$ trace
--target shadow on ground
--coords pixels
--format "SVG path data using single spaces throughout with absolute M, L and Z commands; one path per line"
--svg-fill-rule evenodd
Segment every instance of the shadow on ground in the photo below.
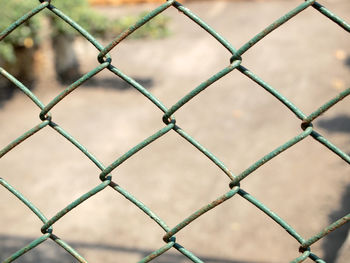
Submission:
M 84 83 L 83 87 L 99 89 L 108 89 L 121 90 L 121 91 L 130 89 L 134 89 L 134 87 L 129 84 L 125 81 L 116 77 L 111 77 L 109 78 L 93 78 L 88 81 Z M 153 79 L 149 78 L 133 78 L 135 81 L 145 88 L 148 89 L 152 87 L 154 83 Z
M 16 86 L 13 84 L 11 83 L 7 85 L 1 85 L 0 83 L 0 109 L 9 101 L 10 101 L 17 92 L 20 92 L 20 89 Z M 27 84 L 26 87 L 29 87 L 33 84 Z M 29 88 L 30 90 L 34 90 L 33 88 Z
M 327 236 L 323 244 L 324 256 L 324 260 L 329 263 L 335 262 L 338 253 L 342 245 L 345 241 L 350 230 L 350 224 L 346 224 L 341 227 L 328 235 Z M 335 211 L 329 215 L 329 220 L 331 224 L 342 217 L 350 211 L 350 185 L 348 185 L 343 195 L 339 209 Z
M 0 109 L 4 106 L 7 101 L 8 101 L 13 97 L 16 92 L 20 92 L 20 89 L 15 85 L 4 78 L 0 75 Z M 35 86 L 35 81 L 33 80 L 22 79 L 21 77 L 16 78 L 28 88 L 31 90 L 35 89 L 31 87 Z
M 350 56 L 348 56 L 345 60 L 345 65 L 348 67 L 350 67 Z
M 132 89 L 136 89 L 135 88 L 123 80 L 115 77 L 108 78 L 93 78 L 84 83 L 80 88 L 90 88 L 102 90 L 103 89 L 116 90 L 123 91 Z M 14 85 L 10 83 L 11 84 L 5 85 L 0 85 L 0 109 L 13 97 L 16 92 L 19 92 L 19 88 Z M 132 78 L 144 88 L 149 89 L 153 86 L 154 82 L 152 78 Z M 72 82 L 68 83 L 68 82 L 64 84 L 64 88 L 69 86 Z M 28 88 L 34 84 L 32 83 L 26 85 Z
M 350 117 L 349 115 L 341 114 L 337 116 L 332 118 L 326 119 L 324 119 L 317 121 L 317 125 L 322 128 L 328 131 L 329 132 L 333 133 L 337 132 L 342 133 L 350 133 Z
M 331 133 L 350 133 L 350 116 L 345 114 L 341 114 L 339 115 L 331 118 L 318 120 L 316 124 L 323 129 L 324 129 Z M 350 155 L 350 152 L 346 154 Z M 349 139 L 349 143 L 350 145 L 350 141 Z
M 65 263 L 78 262 L 62 248 L 49 239 L 47 241 L 28 252 L 20 258 L 20 262 L 25 263 L 30 263 L 34 262 L 39 263 L 49 262 L 54 263 Z M 136 254 L 142 258 L 153 252 L 153 251 L 146 249 L 130 247 L 106 245 L 108 244 L 77 242 L 71 242 L 67 241 L 75 250 L 84 249 L 106 251 L 114 251 L 115 253 Z M 0 261 L 4 260 L 13 253 L 33 241 L 36 238 L 30 238 L 18 236 L 6 235 L 0 235 Z M 188 262 L 184 256 L 178 252 L 174 252 L 170 251 L 153 260 L 154 263 L 175 263 Z M 243 261 L 239 260 L 225 259 L 217 257 L 208 257 L 201 255 L 196 255 L 205 262 L 210 263 L 264 263 L 262 262 Z
M 346 240 L 350 230 L 350 225 L 348 224 L 343 225 L 343 226 L 326 236 L 323 245 L 324 256 L 324 260 L 329 263 L 332 263 L 336 261 L 339 252 L 343 244 Z M 318 120 L 316 125 L 320 127 L 331 133 L 343 133 L 350 134 L 350 116 L 345 114 L 341 114 L 331 118 Z M 350 185 L 348 185 L 343 195 L 339 206 L 337 210 L 333 211 L 329 216 L 329 222 L 330 224 L 341 218 L 347 214 L 350 210 Z M 350 56 L 347 61 L 347 65 L 350 66 Z
M 0 107 L 1 109 L 4 105 L 6 101 L 10 100 L 13 96 L 15 92 L 15 87 L 5 86 L 0 86 Z

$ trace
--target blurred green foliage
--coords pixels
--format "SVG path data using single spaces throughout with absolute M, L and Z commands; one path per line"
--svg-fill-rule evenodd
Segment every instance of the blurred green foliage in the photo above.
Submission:
M 90 7 L 87 0 L 53 0 L 52 3 L 63 12 L 70 17 L 95 37 L 106 37 L 113 38 L 134 23 L 147 13 L 134 16 L 126 16 L 113 20 L 104 16 Z M 75 37 L 79 34 L 61 19 L 48 10 L 44 11 L 33 17 L 14 31 L 2 41 L 0 43 L 0 59 L 8 63 L 16 63 L 16 57 L 15 49 L 23 47 L 30 48 L 39 46 L 41 40 L 39 34 L 42 24 L 42 20 L 43 16 L 48 17 L 51 23 L 52 38 L 62 34 L 68 37 Z M 35 0 L 9 0 L 7 1 L 2 1 L 0 11 L 0 31 L 3 30 L 23 15 L 35 7 L 39 2 Z M 139 29 L 130 36 L 132 38 L 161 38 L 168 35 L 167 24 L 170 18 L 160 15 Z
M 87 0 L 58 0 L 56 1 L 52 1 L 52 4 L 71 18 L 91 34 L 96 37 L 104 37 L 110 28 L 111 21 L 107 18 L 93 9 L 92 9 Z M 59 34 L 63 34 L 69 36 L 76 36 L 77 32 L 65 22 L 60 18 L 53 14 L 54 13 L 49 12 L 49 16 L 51 21 L 52 27 L 52 33 L 54 37 Z
M 9 35 L 2 41 L 0 43 L 0 58 L 9 63 L 14 63 L 16 59 L 14 48 L 16 47 L 24 47 L 26 42 L 32 40 L 33 45 L 39 42 L 38 35 L 40 28 L 40 17 L 35 15 L 30 21 L 26 22 L 16 30 Z M 0 29 L 1 31 L 8 27 L 12 23 L 24 14 L 26 13 L 34 7 L 36 3 L 33 3 L 33 1 L 9 0 L 11 1 L 2 1 L 0 11 Z
M 131 38 L 162 38 L 168 36 L 170 33 L 167 26 L 170 19 L 169 17 L 162 15 L 158 15 L 140 28 L 130 35 Z M 147 14 L 147 12 L 144 12 L 136 16 L 125 16 L 113 21 L 112 22 L 110 31 L 114 33 L 117 32 L 122 32 L 131 25 L 135 24 L 136 22 Z

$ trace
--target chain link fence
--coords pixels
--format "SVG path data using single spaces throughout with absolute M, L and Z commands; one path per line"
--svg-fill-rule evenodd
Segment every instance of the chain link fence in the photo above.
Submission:
M 140 209 L 165 231 L 163 238 L 165 245 L 144 258 L 139 262 L 149 262 L 170 249 L 175 249 L 193 262 L 204 262 L 180 244 L 175 235 L 189 224 L 210 210 L 232 198 L 242 197 L 264 213 L 283 229 L 300 244 L 299 251 L 295 251 L 296 257 L 292 262 L 302 262 L 308 258 L 318 263 L 326 262 L 311 251 L 312 245 L 333 231 L 349 222 L 350 214 L 345 215 L 307 239 L 300 235 L 294 228 L 252 195 L 240 187 L 240 182 L 260 167 L 281 153 L 308 137 L 312 137 L 316 143 L 321 143 L 326 149 L 331 151 L 348 164 L 350 163 L 350 156 L 337 147 L 315 130 L 312 123 L 318 117 L 350 94 L 350 88 L 345 89 L 335 97 L 331 98 L 309 115 L 306 115 L 288 99 L 242 64 L 242 58 L 247 51 L 273 31 L 306 9 L 311 7 L 338 25 L 340 29 L 350 32 L 350 25 L 341 18 L 314 0 L 304 1 L 260 32 L 238 49 L 234 48 L 230 43 L 196 15 L 179 2 L 172 0 L 166 1 L 118 36 L 105 46 L 101 44 L 83 28 L 54 6 L 50 0 L 41 0 L 37 7 L 21 17 L 6 29 L 0 33 L 0 42 L 21 25 L 42 11 L 47 9 L 59 17 L 77 31 L 98 50 L 98 57 L 99 65 L 66 88 L 56 97 L 46 105 L 39 100 L 36 95 L 2 67 L 0 67 L 0 74 L 10 81 L 40 108 L 40 120 L 38 124 L 0 150 L 0 158 L 34 134 L 45 128 L 51 128 L 72 143 L 73 147 L 77 148 L 101 170 L 99 176 L 101 183 L 56 213 L 52 218 L 48 218 L 29 200 L 25 197 L 4 179 L 0 177 L 0 184 L 25 204 L 43 223 L 41 228 L 42 236 L 9 256 L 4 262 L 11 262 L 17 259 L 43 242 L 50 239 L 63 248 L 80 262 L 88 262 L 83 256 L 62 239 L 54 234 L 53 225 L 73 209 L 108 187 L 112 188 Z M 239 174 L 235 174 L 210 151 L 182 129 L 176 121 L 174 114 L 194 97 L 217 81 L 236 70 L 240 72 L 259 85 L 287 108 L 301 121 L 301 132 L 251 165 Z M 228 50 L 232 55 L 228 60 L 228 66 L 206 80 L 170 107 L 166 106 L 141 84 L 115 67 L 109 52 L 135 31 L 168 8 L 175 8 L 194 23 L 198 25 L 214 38 L 224 48 Z M 229 178 L 228 191 L 204 207 L 200 208 L 175 226 L 171 227 L 144 204 L 125 189 L 120 186 L 113 181 L 112 172 L 134 155 L 168 132 L 175 132 L 203 154 L 221 170 L 223 174 Z M 103 165 L 99 160 L 62 127 L 54 122 L 50 111 L 73 91 L 90 79 L 104 70 L 108 70 L 132 86 L 154 104 L 163 114 L 162 120 L 164 127 L 141 142 L 107 166 Z

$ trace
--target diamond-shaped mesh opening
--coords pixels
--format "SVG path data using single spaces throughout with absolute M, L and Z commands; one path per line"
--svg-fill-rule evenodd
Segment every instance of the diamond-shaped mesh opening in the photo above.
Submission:
M 20 194 L 15 184 L 10 186 L 3 178 L 1 184 L 15 195 L 31 209 L 45 223 L 41 228 L 43 236 L 33 242 L 28 246 L 11 255 L 5 262 L 10 262 L 20 257 L 26 257 L 28 251 L 34 251 L 39 242 L 44 242 L 48 239 L 52 239 L 58 245 L 64 248 L 80 262 L 87 262 L 78 251 L 79 247 L 73 244 L 71 240 L 65 241 L 65 236 L 60 240 L 50 226 L 64 226 L 65 222 L 78 220 L 77 213 L 95 202 L 93 195 L 102 197 L 102 193 L 113 188 L 146 214 L 144 218 L 150 217 L 166 232 L 164 236 L 156 240 L 163 244 L 161 238 L 166 242 L 162 248 L 158 247 L 150 254 L 142 252 L 143 262 L 148 262 L 160 256 L 157 260 L 161 260 L 164 256 L 177 250 L 185 255 L 193 262 L 203 262 L 197 256 L 195 241 L 182 243 L 181 239 L 185 240 L 188 236 L 187 231 L 199 227 L 206 219 L 206 212 L 214 218 L 220 215 L 211 209 L 227 207 L 230 201 L 242 197 L 264 213 L 259 212 L 265 220 L 275 221 L 275 226 L 282 231 L 287 230 L 291 239 L 300 244 L 299 254 L 289 250 L 290 257 L 284 254 L 283 259 L 290 260 L 297 257 L 293 262 L 299 262 L 307 260 L 320 261 L 316 254 L 321 256 L 319 239 L 324 240 L 329 232 L 339 228 L 350 220 L 349 215 L 344 216 L 336 222 L 332 222 L 324 229 L 305 223 L 306 231 L 294 228 L 288 224 L 289 220 L 279 216 L 277 207 L 277 214 L 270 210 L 268 202 L 264 202 L 264 197 L 258 198 L 252 193 L 244 192 L 245 183 L 250 184 L 259 174 L 259 169 L 276 165 L 285 152 L 291 152 L 307 141 L 310 141 L 329 154 L 335 153 L 334 157 L 341 157 L 347 165 L 350 161 L 349 156 L 316 131 L 318 130 L 312 126 L 313 121 L 319 119 L 322 114 L 350 94 L 349 88 L 332 96 L 328 96 L 309 111 L 297 103 L 287 95 L 283 97 L 280 88 L 263 80 L 250 66 L 245 64 L 245 54 L 263 44 L 268 42 L 262 39 L 266 36 L 274 36 L 275 30 L 285 23 L 289 23 L 301 13 L 310 11 L 313 7 L 348 31 L 350 27 L 346 22 L 313 0 L 298 3 L 285 14 L 254 37 L 237 49 L 198 17 L 185 6 L 178 2 L 171 0 L 161 4 L 112 41 L 103 45 L 62 12 L 52 6 L 50 2 L 45 1 L 29 15 L 25 15 L 1 34 L 4 36 L 12 30 L 16 30 L 17 26 L 34 16 L 43 8 L 47 8 L 58 15 L 59 19 L 65 20 L 86 39 L 96 46 L 100 65 L 90 71 L 47 104 L 43 104 L 36 96 L 9 74 L 1 70 L 0 73 L 8 78 L 40 107 L 40 126 L 35 127 L 13 141 L 0 152 L 4 155 L 11 151 L 16 146 L 26 140 L 35 140 L 30 137 L 44 129 L 53 129 L 70 142 L 71 147 L 76 147 L 92 161 L 91 166 L 97 166 L 96 179 L 97 183 L 83 193 L 76 194 L 76 200 L 69 200 L 64 207 L 54 207 L 55 216 L 47 218 L 31 202 Z M 217 157 L 215 152 L 205 146 L 191 134 L 182 129 L 180 120 L 175 119 L 177 111 L 185 110 L 183 106 L 192 104 L 195 97 L 204 92 L 213 85 L 217 85 L 221 79 L 225 79 L 232 71 L 241 72 L 268 92 L 272 94 L 275 101 L 280 101 L 282 105 L 290 110 L 290 114 L 295 116 L 302 122 L 301 129 L 276 146 L 268 147 L 261 158 L 245 167 L 243 171 L 238 171 L 233 167 L 229 166 Z M 175 8 L 189 17 L 213 36 L 233 54 L 228 57 L 226 66 L 210 74 L 200 82 L 199 86 L 194 85 L 186 95 L 176 96 L 172 105 L 165 105 L 153 93 L 132 77 L 118 69 L 117 63 L 107 54 L 119 51 L 117 45 L 140 27 L 148 23 L 160 13 L 164 12 L 168 8 Z M 54 108 L 59 105 L 64 105 L 62 101 L 65 97 L 73 96 L 71 92 L 83 85 L 88 79 L 93 78 L 101 72 L 109 70 L 131 85 L 142 94 L 160 110 L 158 131 L 152 131 L 142 138 L 142 142 L 136 142 L 133 148 L 128 148 L 126 153 L 118 153 L 111 162 L 104 164 L 100 163 L 100 157 L 91 152 L 72 135 L 68 134 L 60 123 L 54 123 L 51 114 L 55 114 Z M 152 149 L 153 145 L 169 137 L 168 133 L 182 137 L 182 141 L 206 156 L 207 160 L 216 165 L 222 179 L 225 177 L 230 179 L 230 190 L 227 181 L 223 183 L 228 189 L 210 199 L 206 205 L 198 201 L 193 209 L 173 222 L 157 215 L 155 210 L 143 203 L 129 192 L 118 185 L 118 176 L 119 166 L 128 164 L 132 165 L 132 160 L 139 155 L 147 153 L 145 149 Z M 175 198 L 171 205 L 185 201 Z M 257 242 L 264 243 L 265 236 L 261 236 L 262 241 Z M 276 186 L 272 183 L 266 189 Z M 197 189 L 199 184 L 190 188 Z M 274 169 L 274 173 L 278 174 L 278 169 Z M 58 230 L 59 234 L 68 235 Z M 198 236 L 207 232 L 203 230 Z M 253 140 L 247 136 L 246 140 Z M 252 129 L 259 130 L 258 126 Z M 164 117 L 160 118 L 163 111 Z M 256 229 L 262 228 L 261 224 Z M 246 149 L 242 154 L 250 150 Z M 92 212 L 98 213 L 96 209 Z M 311 238 L 306 235 L 310 233 Z M 237 224 L 232 226 L 237 228 Z

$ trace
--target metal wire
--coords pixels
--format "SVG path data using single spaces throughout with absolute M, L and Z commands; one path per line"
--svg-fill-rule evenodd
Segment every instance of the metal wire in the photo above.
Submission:
M 4 179 L 0 177 L 0 184 L 7 189 L 30 209 L 44 224 L 41 228 L 42 236 L 8 257 L 4 262 L 11 262 L 18 258 L 49 238 L 64 249 L 80 262 L 87 262 L 87 260 L 68 244 L 60 238 L 53 234 L 53 225 L 70 211 L 107 187 L 111 187 L 139 208 L 165 231 L 164 239 L 165 245 L 144 258 L 139 262 L 148 262 L 172 248 L 177 250 L 193 262 L 203 262 L 199 258 L 178 243 L 174 235 L 203 214 L 233 197 L 240 196 L 249 202 L 264 213 L 284 229 L 295 239 L 300 243 L 300 254 L 291 262 L 301 262 L 308 258 L 316 262 L 325 262 L 311 251 L 311 246 L 334 230 L 349 222 L 350 214 L 346 215 L 308 239 L 304 238 L 285 221 L 273 212 L 269 208 L 240 187 L 240 182 L 265 163 L 309 136 L 313 138 L 349 164 L 350 156 L 334 145 L 313 128 L 312 121 L 350 94 L 350 88 L 343 91 L 338 95 L 322 105 L 308 116 L 281 94 L 251 71 L 242 65 L 242 55 L 269 34 L 305 9 L 312 7 L 350 33 L 350 25 L 345 21 L 314 0 L 307 0 L 275 21 L 239 48 L 235 49 L 231 44 L 207 24 L 179 2 L 172 0 L 166 1 L 115 38 L 106 46 L 101 45 L 96 39 L 63 12 L 52 5 L 50 0 L 39 0 L 40 4 L 28 13 L 24 15 L 0 33 L 0 44 L 3 39 L 25 22 L 45 9 L 49 10 L 68 24 L 78 32 L 98 50 L 98 59 L 100 65 L 63 90 L 57 97 L 45 105 L 24 85 L 0 66 L 0 73 L 31 99 L 41 110 L 39 117 L 39 124 L 32 128 L 0 150 L 0 158 L 6 154 L 19 144 L 44 128 L 49 127 L 53 129 L 68 140 L 91 160 L 101 171 L 99 175 L 101 183 L 59 211 L 52 218 L 47 219 L 31 201 L 27 199 Z M 173 114 L 194 97 L 219 79 L 224 77 L 234 70 L 238 70 L 259 85 L 287 107 L 301 122 L 302 132 L 269 153 L 236 176 L 217 158 L 213 154 L 177 125 Z M 202 83 L 173 105 L 169 109 L 143 86 L 133 79 L 122 72 L 112 64 L 112 59 L 108 53 L 132 33 L 168 8 L 175 8 L 201 27 L 231 53 L 229 65 Z M 111 173 L 121 164 L 126 161 L 132 156 L 165 134 L 174 131 L 195 147 L 217 165 L 230 180 L 230 190 L 207 205 L 199 209 L 172 228 L 168 227 L 166 223 L 144 204 L 125 189 L 113 182 Z M 91 153 L 72 136 L 65 131 L 62 127 L 52 121 L 50 110 L 59 103 L 74 90 L 103 70 L 108 70 L 135 88 L 163 112 L 162 120 L 165 126 L 157 132 L 144 140 L 106 167 Z

